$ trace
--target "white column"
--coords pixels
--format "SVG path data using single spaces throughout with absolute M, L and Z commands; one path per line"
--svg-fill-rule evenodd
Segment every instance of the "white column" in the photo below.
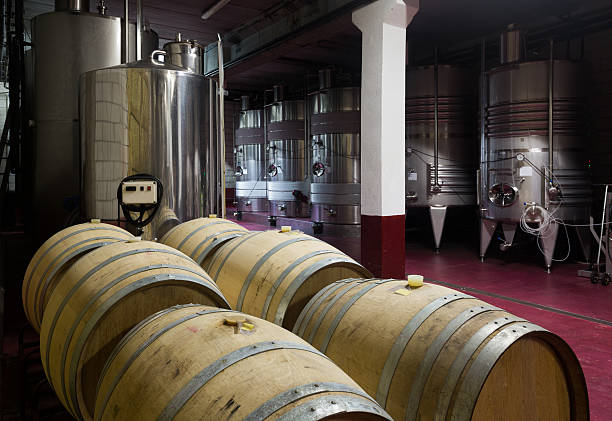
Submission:
M 377 277 L 404 278 L 405 268 L 405 80 L 406 54 L 406 28 L 418 10 L 418 0 L 378 0 L 352 13 L 353 23 L 362 31 L 361 131 L 361 263 Z
M 406 55 L 406 28 L 419 9 L 418 0 L 378 0 L 352 13 L 352 21 L 362 32 L 361 133 L 361 214 L 366 215 L 386 216 L 405 214 L 405 77 Z

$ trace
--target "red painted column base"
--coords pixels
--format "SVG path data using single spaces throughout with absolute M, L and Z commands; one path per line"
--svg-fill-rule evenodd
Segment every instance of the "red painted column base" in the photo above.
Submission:
M 405 215 L 382 216 L 361 215 L 361 256 L 362 264 L 377 277 L 405 279 Z

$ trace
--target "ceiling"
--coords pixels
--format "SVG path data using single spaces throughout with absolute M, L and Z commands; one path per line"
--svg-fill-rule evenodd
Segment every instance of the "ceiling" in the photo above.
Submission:
M 251 54 L 233 62 L 226 72 L 228 87 L 239 90 L 261 90 L 279 82 L 288 82 L 298 86 L 303 85 L 307 73 L 315 74 L 317 69 L 331 64 L 351 72 L 359 72 L 361 60 L 360 46 L 361 34 L 351 22 L 350 10 L 329 17 L 322 14 L 317 21 L 303 28 L 298 27 L 278 41 L 264 43 Z M 411 47 L 416 51 L 430 51 L 434 45 L 445 46 L 476 41 L 480 37 L 497 33 L 510 23 L 528 24 L 536 22 L 555 24 L 571 21 L 577 13 L 585 13 L 589 9 L 612 9 L 612 0 L 420 0 L 420 12 L 414 18 L 407 31 Z M 315 4 L 317 0 L 231 0 L 208 20 L 201 20 L 201 13 L 218 0 L 143 0 L 144 17 L 159 35 L 161 44 L 174 38 L 176 32 L 182 32 L 186 38 L 195 39 L 204 44 L 215 42 L 219 32 L 227 43 L 237 43 L 276 27 L 284 19 L 289 20 L 301 10 Z M 53 0 L 25 1 L 26 14 L 30 16 L 52 10 Z M 107 1 L 110 15 L 123 16 L 123 0 Z M 134 21 L 136 14 L 136 1 L 129 1 L 130 19 Z M 91 8 L 94 12 L 97 1 L 91 0 Z

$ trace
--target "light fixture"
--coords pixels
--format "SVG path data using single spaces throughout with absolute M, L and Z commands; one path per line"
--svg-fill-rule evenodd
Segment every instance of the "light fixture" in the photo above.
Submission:
M 218 1 L 202 13 L 201 18 L 201 19 L 205 20 L 210 18 L 222 8 L 230 2 L 230 0 L 218 0 Z

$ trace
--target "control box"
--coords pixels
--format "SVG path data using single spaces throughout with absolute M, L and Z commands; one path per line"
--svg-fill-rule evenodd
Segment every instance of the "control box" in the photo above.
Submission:
M 143 180 L 141 181 L 127 181 L 123 182 L 121 187 L 122 191 L 122 203 L 128 205 L 142 205 L 157 204 L 157 182 L 150 180 Z

